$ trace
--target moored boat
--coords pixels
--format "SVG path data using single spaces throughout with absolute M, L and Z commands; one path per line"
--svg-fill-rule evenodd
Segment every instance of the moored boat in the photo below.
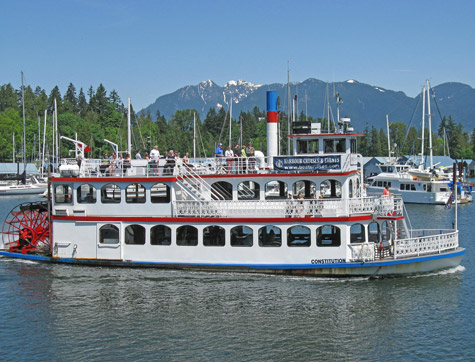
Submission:
M 74 264 L 149 267 L 302 275 L 345 276 L 360 276 L 393 275 L 425 272 L 458 266 L 466 250 L 459 246 L 457 228 L 413 230 L 406 223 L 402 198 L 397 195 L 382 195 L 366 196 L 363 189 L 362 157 L 357 152 L 357 139 L 363 134 L 354 132 L 347 119 L 342 119 L 336 133 L 322 133 L 318 126 L 289 135 L 295 151 L 293 155 L 278 155 L 277 126 L 279 119 L 276 92 L 268 92 L 267 107 L 268 146 L 266 162 L 256 162 L 255 158 L 238 159 L 231 165 L 222 163 L 220 159 L 196 159 L 187 164 L 176 162 L 171 168 L 161 164 L 158 172 L 142 160 L 132 160 L 127 166 L 101 172 L 101 160 L 83 160 L 75 177 L 69 174 L 51 178 L 52 201 L 18 206 L 8 215 L 3 228 L 3 250 L 0 255 L 50 262 Z

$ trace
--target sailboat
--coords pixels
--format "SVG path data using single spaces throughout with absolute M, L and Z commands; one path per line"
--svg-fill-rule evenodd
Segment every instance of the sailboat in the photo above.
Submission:
M 386 117 L 388 133 L 389 162 L 377 166 L 381 171 L 378 175 L 368 178 L 367 193 L 369 194 L 382 193 L 385 188 L 389 185 L 389 192 L 393 194 L 401 195 L 405 203 L 434 204 L 446 204 L 452 193 L 449 179 L 437 175 L 433 170 L 434 168 L 432 150 L 432 137 L 429 93 L 430 87 L 428 80 L 427 85 L 423 88 L 422 95 L 423 99 L 422 120 L 422 149 L 420 162 L 419 166 L 415 167 L 407 164 L 402 165 L 391 159 L 391 149 L 389 133 L 389 123 L 388 116 Z M 425 97 L 427 93 L 427 112 L 429 123 L 429 136 L 430 166 L 424 169 L 424 122 L 426 114 L 425 105 L 426 102 Z
M 34 176 L 27 176 L 26 171 L 26 138 L 25 115 L 24 96 L 23 73 L 21 73 L 22 93 L 23 133 L 23 173 L 17 172 L 17 175 L 5 175 L 1 177 L 0 190 L 0 195 L 16 195 L 37 194 L 41 194 L 45 192 L 47 188 L 48 184 Z

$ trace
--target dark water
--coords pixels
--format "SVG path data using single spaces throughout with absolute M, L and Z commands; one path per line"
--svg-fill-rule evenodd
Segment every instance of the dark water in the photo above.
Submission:
M 51 265 L 0 258 L 0 307 L 1 315 L 0 360 L 5 361 L 322 361 L 336 360 L 357 361 L 475 361 L 475 326 L 473 319 L 475 304 L 474 205 L 462 205 L 459 209 L 460 244 L 468 249 L 460 268 L 429 275 L 370 280 L 366 279 L 323 279 L 219 273 L 205 273 L 142 269 L 128 269 Z M 450 227 L 453 211 L 437 206 L 407 206 L 414 227 Z M 1 198 L 0 220 L 13 205 L 32 198 L 14 199 Z

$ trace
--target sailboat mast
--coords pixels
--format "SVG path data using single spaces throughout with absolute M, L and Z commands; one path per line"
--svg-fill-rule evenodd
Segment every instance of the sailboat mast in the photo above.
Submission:
M 289 61 L 288 63 L 287 82 L 287 86 L 288 106 L 287 118 L 288 122 L 288 135 L 292 134 L 290 133 L 291 125 L 290 127 L 291 119 L 290 121 L 291 108 L 290 89 L 290 82 L 289 80 L 290 76 Z M 287 154 L 290 155 L 290 137 L 287 137 Z
M 14 164 L 16 162 L 15 157 L 15 134 L 13 131 L 12 140 L 13 147 L 12 154 L 12 160 Z
M 54 120 L 55 118 L 55 126 L 56 150 L 55 155 L 56 153 L 56 167 L 58 167 L 59 157 L 59 144 L 58 125 L 58 117 L 57 102 L 55 97 L 54 101 L 55 115 Z
M 424 166 L 424 149 L 425 129 L 425 87 L 423 87 L 422 90 L 422 118 L 421 137 L 421 162 L 420 162 L 422 169 Z
M 389 162 L 391 162 L 391 154 L 390 139 L 390 135 L 389 122 L 388 115 L 386 115 L 387 131 L 388 146 Z
M 430 87 L 429 80 L 427 80 L 426 88 L 427 92 L 428 112 L 429 132 L 429 141 L 430 161 L 430 168 L 434 167 L 433 166 L 433 158 L 432 139 L 431 120 L 430 93 Z
M 233 100 L 231 96 L 230 103 L 230 110 L 229 127 L 229 145 L 232 145 L 232 137 L 231 133 L 232 129 L 232 106 Z
M 193 122 L 193 158 L 197 157 L 196 156 L 196 114 L 197 113 L 193 112 L 193 117 L 194 115 Z
M 131 155 L 131 100 L 129 96 L 128 101 L 128 114 L 127 118 L 128 134 L 127 145 L 128 143 L 128 155 L 132 156 Z
M 26 130 L 25 111 L 24 92 L 23 73 L 22 71 L 21 73 L 21 83 L 22 103 L 23 123 L 23 153 L 24 171 L 26 171 Z

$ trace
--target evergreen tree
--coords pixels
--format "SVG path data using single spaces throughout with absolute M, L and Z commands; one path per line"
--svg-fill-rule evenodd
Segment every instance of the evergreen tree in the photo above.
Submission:
M 88 109 L 88 104 L 85 95 L 83 91 L 83 88 L 80 88 L 80 91 L 78 97 L 78 103 L 77 101 L 78 107 L 78 112 L 81 116 L 85 116 Z
M 8 84 L 0 86 L 0 112 L 10 108 L 17 110 L 19 105 L 19 100 L 14 88 L 13 87 L 9 82 Z
M 78 102 L 76 94 L 76 89 L 72 83 L 70 83 L 67 90 L 63 100 L 64 110 L 67 112 L 77 113 L 78 111 Z
M 56 101 L 58 112 L 63 109 L 62 108 L 62 100 L 60 92 L 58 86 L 55 86 L 50 93 L 49 97 L 48 98 L 48 109 L 49 113 L 52 113 L 54 109 L 54 104 L 56 99 Z

